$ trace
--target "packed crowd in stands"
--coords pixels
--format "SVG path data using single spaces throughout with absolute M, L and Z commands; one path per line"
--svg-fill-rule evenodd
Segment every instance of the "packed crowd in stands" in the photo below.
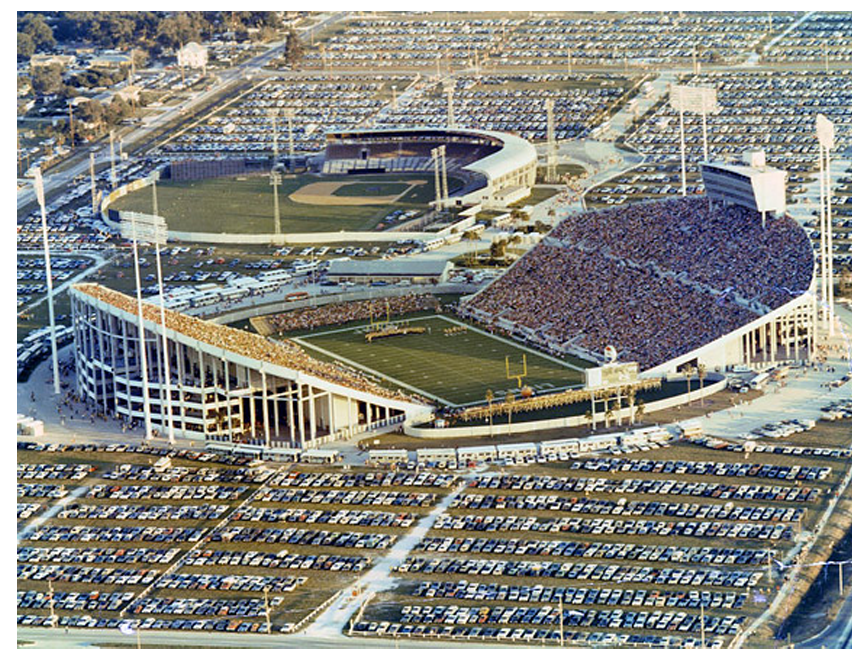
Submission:
M 643 268 L 655 264 L 662 270 L 685 275 L 689 281 L 723 292 L 728 289 L 744 298 L 774 309 L 809 289 L 813 268 L 810 241 L 799 225 L 788 217 L 767 217 L 765 229 L 758 212 L 739 206 L 709 205 L 705 197 L 689 197 L 635 205 L 568 217 L 549 235 L 566 243 L 604 252 L 608 258 L 628 259 Z
M 774 309 L 806 291 L 810 283 L 813 266 L 810 244 L 804 233 L 791 218 L 768 218 L 765 230 L 757 213 L 736 207 L 708 207 L 708 200 L 689 198 L 650 203 L 566 218 L 550 235 L 548 240 L 527 254 L 507 274 L 477 295 L 463 310 L 470 313 L 480 311 L 494 323 L 501 318 L 531 332 L 538 344 L 580 347 L 597 354 L 609 343 L 617 347 L 621 360 L 638 361 L 644 370 L 713 341 L 756 318 L 764 309 L 750 306 L 751 301 Z
M 378 322 L 386 320 L 387 313 L 391 318 L 421 311 L 433 311 L 439 313 L 441 309 L 437 298 L 429 294 L 410 294 L 399 296 L 369 300 L 362 300 L 304 308 L 267 317 L 274 332 L 284 332 L 311 329 L 324 326 L 339 325 L 362 320 L 371 320 Z
M 540 343 L 564 345 L 573 341 L 580 347 L 599 354 L 607 344 L 615 345 L 622 361 L 638 361 L 643 369 L 656 365 L 703 345 L 737 328 L 755 318 L 755 314 L 725 299 L 716 302 L 714 297 L 672 279 L 661 277 L 638 268 L 622 266 L 597 254 L 571 248 L 541 244 L 515 265 L 502 279 L 495 282 L 472 301 L 470 307 L 502 318 L 534 331 Z
M 323 362 L 313 358 L 296 345 L 288 342 L 276 343 L 256 334 L 223 326 L 178 313 L 166 310 L 166 326 L 184 335 L 198 340 L 205 344 L 225 348 L 228 352 L 301 371 L 324 380 L 376 395 L 392 399 L 417 402 L 421 400 L 418 396 L 411 396 L 379 386 L 362 376 L 337 365 Z M 135 299 L 97 284 L 75 284 L 75 289 L 133 315 L 138 313 Z M 156 325 L 160 325 L 160 308 L 145 302 L 142 306 L 145 318 Z

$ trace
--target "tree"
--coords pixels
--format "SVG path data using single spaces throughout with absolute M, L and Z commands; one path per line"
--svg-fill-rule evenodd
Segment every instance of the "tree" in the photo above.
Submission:
M 630 409 L 631 420 L 630 421 L 632 426 L 635 422 L 635 412 L 636 394 L 637 390 L 635 385 L 630 385 L 627 390 L 628 405 Z
M 695 372 L 693 365 L 688 364 L 683 368 L 683 372 L 685 376 L 687 385 L 687 403 L 689 406 L 690 402 L 691 384 L 691 379 Z
M 506 394 L 505 400 L 507 407 L 508 415 L 509 433 L 511 436 L 511 420 L 513 408 L 515 401 L 515 396 L 511 391 Z
M 636 412 L 637 420 L 641 421 L 644 416 L 645 412 L 645 402 L 640 398 L 636 400 L 637 405 L 636 408 Z
M 697 373 L 699 378 L 700 390 L 701 391 L 704 385 L 704 379 L 707 373 L 707 367 L 701 363 L 697 363 Z M 700 403 L 704 408 L 704 399 L 701 394 L 700 399 Z
M 202 31 L 202 17 L 188 12 L 178 12 L 161 20 L 157 30 L 157 40 L 166 47 L 176 49 L 191 41 L 197 41 L 201 39 Z
M 38 96 L 42 96 L 55 93 L 59 91 L 63 84 L 62 75 L 62 66 L 58 64 L 54 64 L 46 66 L 40 66 L 34 69 L 32 75 L 32 83 L 34 91 Z
M 98 101 L 91 99 L 80 104 L 77 109 L 80 121 L 88 124 L 99 125 L 105 123 L 106 115 L 104 106 Z
M 609 428 L 611 422 L 615 415 L 612 409 L 606 409 L 605 413 L 604 415 L 606 424 L 606 428 Z
M 55 47 L 56 43 L 52 29 L 45 21 L 45 19 L 41 14 L 27 13 L 24 16 L 19 25 L 19 32 L 22 32 L 30 36 L 36 50 L 47 50 Z
M 284 53 L 284 60 L 287 66 L 294 68 L 299 67 L 304 55 L 304 48 L 301 40 L 294 29 L 290 29 L 286 38 Z
M 35 53 L 35 45 L 32 37 L 28 34 L 20 31 L 17 35 L 17 57 L 18 61 L 28 60 Z

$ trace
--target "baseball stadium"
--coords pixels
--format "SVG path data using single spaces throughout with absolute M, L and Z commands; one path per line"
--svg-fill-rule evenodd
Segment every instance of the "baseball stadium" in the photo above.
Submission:
M 119 222 L 121 212 L 155 213 L 154 203 L 167 223 L 170 239 L 198 242 L 224 242 L 233 241 L 269 243 L 301 241 L 329 242 L 351 239 L 386 240 L 390 230 L 417 231 L 438 218 L 440 209 L 496 205 L 501 207 L 527 196 L 536 178 L 536 149 L 528 141 L 507 133 L 454 129 L 357 130 L 328 134 L 325 152 L 306 159 L 304 167 L 297 167 L 299 159 L 227 158 L 216 160 L 176 160 L 150 176 L 117 189 L 103 201 L 103 217 L 110 226 Z

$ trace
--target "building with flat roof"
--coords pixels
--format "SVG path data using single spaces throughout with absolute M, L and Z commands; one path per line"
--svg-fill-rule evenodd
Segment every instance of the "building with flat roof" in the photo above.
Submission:
M 701 164 L 702 177 L 707 197 L 712 200 L 746 207 L 764 214 L 768 212 L 782 215 L 786 210 L 786 171 L 766 166 L 764 152 L 745 152 L 743 164 L 714 163 L 710 162 Z
M 350 260 L 332 262 L 326 276 L 329 280 L 337 282 L 346 282 L 369 283 L 380 281 L 390 283 L 402 281 L 415 284 L 440 284 L 446 282 L 453 267 L 452 262 L 429 259 L 424 260 L 396 259 L 390 260 L 382 259 L 372 261 Z

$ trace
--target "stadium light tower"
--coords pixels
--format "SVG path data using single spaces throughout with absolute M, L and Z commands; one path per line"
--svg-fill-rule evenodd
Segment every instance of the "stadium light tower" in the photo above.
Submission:
M 150 440 L 152 436 L 152 426 L 150 412 L 150 405 L 147 358 L 144 329 L 141 283 L 138 253 L 138 236 L 136 220 L 136 213 L 131 214 L 132 222 L 132 236 L 137 305 L 140 352 L 145 430 L 145 439 Z
M 447 127 L 451 129 L 455 128 L 454 97 L 455 85 L 454 81 L 450 81 L 444 84 L 444 89 L 447 95 Z
M 46 283 L 49 317 L 50 339 L 52 355 L 53 383 L 55 396 L 60 394 L 60 386 L 55 323 L 51 267 L 49 246 L 43 181 L 40 168 L 36 168 L 34 176 L 34 191 L 40 207 L 41 215 L 41 223 L 44 253 Z
M 446 161 L 445 157 L 446 155 L 446 145 L 442 145 L 439 147 L 440 159 L 441 186 L 442 202 L 442 206 L 444 210 L 446 208 L 446 204 L 449 194 L 447 174 Z
M 546 181 L 554 184 L 557 180 L 557 147 L 555 139 L 554 108 L 554 99 L 548 97 L 545 102 L 545 107 L 547 115 L 547 141 L 546 162 L 547 166 L 546 173 Z
M 435 211 L 442 211 L 442 204 L 440 184 L 440 176 L 439 147 L 436 147 L 430 151 L 434 164 L 434 174 L 435 196 Z
M 277 125 L 276 121 L 278 113 L 277 108 L 268 108 L 267 113 L 271 120 L 272 134 L 273 167 L 277 167 L 279 156 L 278 146 Z
M 293 121 L 295 114 L 295 110 L 290 108 L 284 109 L 284 115 L 288 122 L 289 136 L 289 154 L 291 166 L 294 161 L 294 144 L 293 125 Z
M 821 261 L 821 288 L 825 302 L 824 320 L 830 337 L 834 335 L 834 307 L 833 278 L 831 202 L 831 167 L 830 152 L 834 147 L 834 125 L 822 114 L 818 114 L 816 118 L 816 133 L 819 144 L 820 176 L 820 197 Z
M 280 174 L 277 170 L 272 170 L 270 174 L 270 182 L 273 188 L 274 206 L 274 230 L 275 236 L 279 236 L 281 233 L 281 222 L 279 204 L 279 187 L 282 182 Z
M 697 87 L 682 85 L 672 85 L 670 89 L 670 105 L 679 112 L 682 189 L 682 196 L 686 196 L 686 167 L 684 121 L 684 112 L 689 111 L 701 114 L 703 131 L 703 159 L 708 162 L 707 131 L 706 114 L 715 110 L 717 102 L 716 89 L 712 87 Z

